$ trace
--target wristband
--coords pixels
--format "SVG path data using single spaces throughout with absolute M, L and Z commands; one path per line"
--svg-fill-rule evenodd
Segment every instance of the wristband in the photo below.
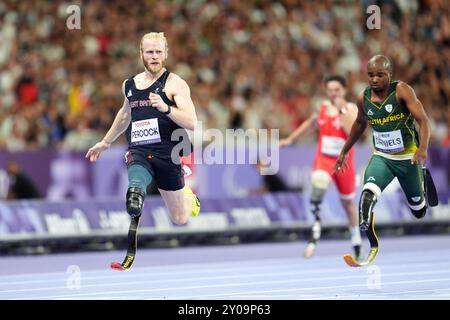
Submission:
M 166 115 L 171 113 L 171 107 L 172 106 L 168 105 L 168 110 L 166 112 L 162 112 L 165 114 L 166 114 Z

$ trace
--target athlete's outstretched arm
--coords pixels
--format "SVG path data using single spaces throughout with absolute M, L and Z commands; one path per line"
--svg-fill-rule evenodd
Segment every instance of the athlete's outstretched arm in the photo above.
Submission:
M 344 113 L 340 113 L 340 120 L 341 118 L 343 128 L 347 135 L 349 135 L 351 131 L 351 129 L 357 117 L 358 112 L 358 108 L 353 105 L 355 104 L 352 104 L 352 105 L 345 109 Z
M 286 139 L 282 139 L 279 144 L 280 147 L 288 146 L 294 142 L 303 134 L 309 129 L 311 129 L 316 121 L 318 116 L 317 113 L 314 113 L 294 130 Z
M 169 95 L 173 92 L 173 100 L 176 104 L 176 108 L 171 108 L 171 112 L 167 116 L 181 127 L 190 130 L 194 130 L 197 123 L 197 118 L 194 104 L 191 98 L 190 89 L 187 83 L 182 79 L 179 76 L 171 74 L 169 80 L 166 85 L 166 91 Z M 164 102 L 159 95 L 151 93 L 150 98 L 153 107 L 157 108 L 159 111 L 164 112 L 168 111 L 169 107 Z
M 125 97 L 122 107 L 119 110 L 110 128 L 104 138 L 99 142 L 89 149 L 85 157 L 88 158 L 91 162 L 95 162 L 99 157 L 102 152 L 110 147 L 113 142 L 126 130 L 130 123 L 131 119 L 131 110 L 128 99 Z M 125 80 L 122 86 L 122 93 L 124 90 Z
M 419 140 L 420 144 L 418 149 L 411 160 L 412 163 L 417 164 L 425 165 L 426 160 L 427 156 L 427 152 L 430 136 L 430 128 L 429 119 L 426 113 L 422 104 L 418 99 L 413 89 L 407 84 L 403 82 L 399 82 L 397 86 L 397 90 L 396 92 L 398 101 L 403 101 L 420 127 L 419 134 Z
M 358 95 L 357 102 L 358 111 L 356 119 L 353 124 L 350 131 L 349 136 L 336 162 L 334 170 L 337 172 L 343 169 L 343 164 L 347 165 L 346 162 L 348 155 L 348 153 L 353 146 L 359 139 L 362 135 L 367 127 L 367 120 L 364 114 L 363 107 L 363 98 L 364 92 L 362 92 Z

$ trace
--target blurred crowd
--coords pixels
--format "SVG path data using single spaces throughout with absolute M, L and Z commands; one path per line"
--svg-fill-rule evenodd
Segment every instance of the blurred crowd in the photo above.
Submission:
M 432 120 L 432 145 L 450 146 L 450 8 L 447 0 L 336 1 L 264 0 L 174 0 L 170 1 L 154 0 L 126 2 L 122 0 L 56 1 L 27 1 L 5 0 L 0 3 L 0 149 L 9 150 L 60 148 L 71 150 L 86 150 L 103 136 L 110 126 L 124 99 L 121 86 L 123 80 L 144 70 L 139 55 L 139 42 L 143 34 L 152 31 L 164 32 L 169 42 L 168 68 L 182 77 L 189 83 L 199 119 L 203 122 L 203 128 L 279 128 L 282 137 L 287 135 L 316 109 L 324 97 L 322 81 L 327 74 L 338 73 L 348 78 L 348 97 L 351 101 L 367 85 L 365 67 L 368 60 L 373 54 L 385 54 L 393 60 L 395 77 L 412 85 Z M 367 26 L 367 7 L 374 4 L 381 7 L 381 29 L 370 30 Z M 66 10 L 71 5 L 77 5 L 81 10 L 80 29 L 69 29 L 67 21 L 75 11 Z

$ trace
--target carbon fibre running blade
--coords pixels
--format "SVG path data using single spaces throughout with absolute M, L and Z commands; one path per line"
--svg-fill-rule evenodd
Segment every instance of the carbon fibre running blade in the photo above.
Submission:
M 436 188 L 431 174 L 429 170 L 427 168 L 423 168 L 423 170 L 425 181 L 425 194 L 427 202 L 430 207 L 434 207 L 438 205 L 439 201 Z
M 141 215 L 136 217 L 132 217 L 131 220 L 128 233 L 128 245 L 127 254 L 124 259 L 122 263 L 114 262 L 111 263 L 110 267 L 115 270 L 124 271 L 128 271 L 132 266 L 134 262 L 137 249 L 137 233 L 140 219 Z
M 351 267 L 359 267 L 361 266 L 356 260 L 353 256 L 352 254 L 345 254 L 343 257 L 344 260 L 347 265 Z
M 346 264 L 351 267 L 364 267 L 370 265 L 375 260 L 379 250 L 378 246 L 374 248 L 371 248 L 371 249 L 368 256 L 365 261 L 359 262 L 357 261 L 352 254 L 344 254 L 343 258 Z
M 125 259 L 122 263 L 114 262 L 111 263 L 111 268 L 115 270 L 123 271 L 127 271 L 132 267 L 134 260 L 134 256 L 127 255 Z
M 365 232 L 369 240 L 371 249 L 367 257 L 364 261 L 359 262 L 355 259 L 353 255 L 349 254 L 344 255 L 343 257 L 346 264 L 351 267 L 362 267 L 370 265 L 376 258 L 379 251 L 379 243 L 378 238 L 376 234 L 375 227 L 375 221 L 374 217 L 376 213 L 372 212 L 371 221 L 369 229 Z
M 312 257 L 314 255 L 316 247 L 316 243 L 310 242 L 309 242 L 306 247 L 304 251 L 303 256 L 308 259 Z
M 123 268 L 123 267 L 120 263 L 116 262 L 112 262 L 111 264 L 111 268 L 115 270 L 122 271 L 127 271 L 127 269 Z

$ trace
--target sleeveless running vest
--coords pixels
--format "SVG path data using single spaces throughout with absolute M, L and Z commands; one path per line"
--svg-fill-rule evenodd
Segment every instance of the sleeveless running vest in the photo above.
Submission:
M 317 156 L 325 156 L 337 158 L 339 155 L 348 137 L 348 136 L 343 127 L 342 122 L 338 113 L 334 116 L 330 116 L 327 112 L 327 108 L 332 103 L 329 101 L 325 101 L 321 106 L 317 120 L 319 129 L 318 143 L 316 153 Z M 353 147 L 350 151 L 349 156 L 353 158 Z
M 375 154 L 388 158 L 398 160 L 403 160 L 410 159 L 417 149 L 419 145 L 419 137 L 414 124 L 415 120 L 407 107 L 403 104 L 398 102 L 396 98 L 396 87 L 399 81 L 392 81 L 389 85 L 387 98 L 382 102 L 373 102 L 371 99 L 371 90 L 370 86 L 365 89 L 364 94 L 364 100 L 363 105 L 364 113 L 373 130 L 373 145 Z
M 170 158 L 173 147 L 180 143 L 186 144 L 186 148 L 181 149 L 180 156 L 186 156 L 193 150 L 186 130 L 175 123 L 168 116 L 151 106 L 149 96 L 151 92 L 159 94 L 166 104 L 176 108 L 175 103 L 168 98 L 164 91 L 165 85 L 170 72 L 166 70 L 152 85 L 145 89 L 137 89 L 134 80 L 134 76 L 126 80 L 125 85 L 125 95 L 129 102 L 131 109 L 131 121 L 126 131 L 126 136 L 129 148 L 129 150 L 135 150 L 140 151 L 164 158 Z M 180 130 L 176 136 L 176 140 L 172 142 L 172 133 L 176 130 Z M 182 152 L 188 150 L 189 152 Z

